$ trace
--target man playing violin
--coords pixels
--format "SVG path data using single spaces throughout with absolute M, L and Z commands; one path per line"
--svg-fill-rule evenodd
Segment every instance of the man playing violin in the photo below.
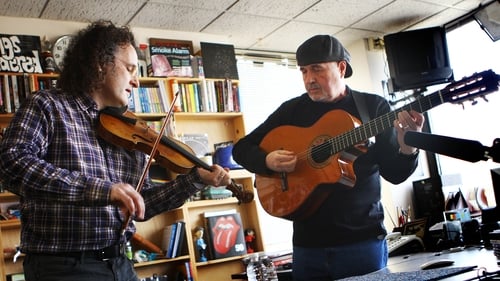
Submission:
M 218 186 L 231 184 L 227 170 L 217 165 L 211 166 L 211 170 L 196 168 L 161 186 L 153 186 L 148 179 L 140 190 L 136 188 L 147 161 L 147 155 L 140 151 L 128 150 L 103 140 L 96 132 L 99 112 L 106 107 L 126 107 L 133 88 L 138 87 L 136 42 L 132 33 L 127 27 L 118 27 L 107 21 L 97 21 L 82 30 L 73 38 L 64 60 L 62 72 L 58 81 L 57 89 L 43 90 L 31 95 L 16 112 L 14 118 L 5 132 L 0 147 L 0 177 L 3 187 L 21 197 L 21 251 L 26 254 L 24 261 L 24 274 L 27 281 L 90 280 L 139 280 L 130 261 L 124 255 L 123 246 L 135 232 L 134 223 L 124 224 L 130 216 L 137 220 L 146 220 L 162 212 L 179 207 L 192 195 L 208 184 Z
M 306 205 L 303 210 L 307 215 L 293 217 L 293 281 L 331 280 L 368 273 L 386 266 L 388 254 L 385 240 L 386 230 L 383 224 L 384 215 L 381 201 L 381 177 L 394 184 L 402 183 L 413 173 L 417 165 L 418 152 L 416 148 L 406 145 L 403 140 L 404 131 L 421 131 L 424 121 L 424 115 L 415 111 L 402 111 L 397 114 L 397 120 L 389 120 L 388 129 L 376 135 L 374 143 L 366 147 L 367 150 L 350 163 L 355 175 L 355 182 L 351 188 L 340 182 L 321 183 L 312 194 L 322 203 Z M 261 145 L 265 139 L 279 128 L 316 128 L 317 121 L 325 115 L 342 112 L 359 120 L 366 114 L 370 120 L 389 112 L 390 107 L 387 101 L 380 96 L 356 91 L 346 85 L 345 78 L 352 76 L 349 53 L 336 38 L 328 35 L 317 35 L 307 40 L 297 48 L 296 57 L 307 93 L 284 102 L 268 119 L 249 134 L 237 142 L 233 149 L 233 157 L 235 161 L 256 174 L 256 185 L 259 198 L 261 198 L 258 176 L 264 179 L 274 177 L 280 180 L 280 187 L 274 186 L 261 193 L 265 196 L 272 190 L 276 195 L 283 194 L 283 198 L 293 191 L 293 174 L 299 172 L 297 167 L 305 167 L 304 162 L 315 160 L 303 156 L 303 151 L 293 151 L 279 142 L 287 140 L 289 145 L 307 138 L 305 129 L 301 129 L 304 133 L 293 136 L 276 138 L 272 143 L 274 148 L 266 150 Z M 299 200 L 297 196 L 287 201 L 269 198 L 271 207 L 290 205 Z M 346 125 L 335 119 L 328 120 L 324 127 L 331 130 Z M 301 183 L 313 182 L 316 178 L 305 175 L 299 179 Z M 356 102 L 354 95 L 364 100 L 365 109 Z M 333 160 L 325 166 L 336 165 L 336 156 L 332 156 Z M 330 133 L 329 131 L 320 131 L 318 137 Z M 297 190 L 296 194 L 300 196 L 304 189 Z M 320 147 L 319 143 L 316 147 L 311 145 L 311 151 Z

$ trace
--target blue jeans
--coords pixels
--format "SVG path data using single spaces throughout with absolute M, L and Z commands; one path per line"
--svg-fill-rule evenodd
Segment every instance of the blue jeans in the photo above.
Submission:
M 292 269 L 293 281 L 328 281 L 335 280 L 351 276 L 366 274 L 386 267 L 388 258 L 387 244 L 385 239 L 373 239 L 357 243 L 327 248 L 306 248 L 293 246 L 293 262 Z
M 133 266 L 133 262 L 122 256 L 104 261 L 88 258 L 81 258 L 57 256 L 38 254 L 33 255 L 27 254 L 24 260 L 23 266 L 26 281 L 139 281 Z

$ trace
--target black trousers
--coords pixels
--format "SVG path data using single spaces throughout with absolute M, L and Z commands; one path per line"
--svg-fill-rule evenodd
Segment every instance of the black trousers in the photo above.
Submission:
M 106 260 L 102 260 L 91 257 L 81 256 L 83 257 L 69 257 L 39 254 L 27 254 L 23 262 L 25 279 L 27 281 L 139 281 L 133 266 L 133 262 L 128 259 L 124 255 Z

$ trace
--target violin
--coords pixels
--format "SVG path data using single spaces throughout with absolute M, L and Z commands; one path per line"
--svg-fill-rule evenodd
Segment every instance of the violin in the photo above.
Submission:
M 129 150 L 137 150 L 150 155 L 153 146 L 158 138 L 159 134 L 154 130 L 149 127 L 145 121 L 138 118 L 134 113 L 123 108 L 108 107 L 100 111 L 97 129 L 98 135 L 108 142 Z M 151 155 L 160 166 L 167 168 L 176 173 L 185 174 L 189 172 L 192 168 L 197 166 L 212 172 L 212 167 L 197 157 L 189 146 L 182 142 L 172 138 L 162 135 L 158 146 L 154 155 Z M 248 203 L 253 200 L 253 193 L 245 190 L 231 179 L 231 184 L 225 188 L 232 191 L 239 202 Z

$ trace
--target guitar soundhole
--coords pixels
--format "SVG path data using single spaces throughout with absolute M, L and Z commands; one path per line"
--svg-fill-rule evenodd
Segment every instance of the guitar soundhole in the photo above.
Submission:
M 331 145 L 327 141 L 331 138 L 328 136 L 317 136 L 313 141 L 310 147 L 309 156 L 310 164 L 316 168 L 324 166 L 329 163 L 329 159 L 332 153 Z

